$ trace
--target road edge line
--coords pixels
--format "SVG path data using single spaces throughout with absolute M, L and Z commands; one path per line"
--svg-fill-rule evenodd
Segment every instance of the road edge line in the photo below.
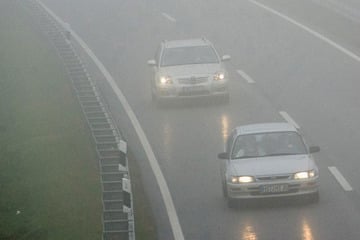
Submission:
M 316 31 L 299 22 L 267 6 L 254 0 L 247 0 L 250 2 L 265 10 L 270 12 L 287 21 L 297 26 L 319 39 L 325 42 L 341 52 L 358 62 L 360 62 L 360 56 L 359 56 L 351 51 L 332 40 L 328 38 Z
M 164 176 L 161 170 L 158 162 L 153 151 L 141 126 L 135 114 L 131 108 L 125 97 L 115 82 L 113 78 L 109 72 L 88 46 L 73 30 L 68 27 L 62 19 L 61 19 L 44 4 L 39 0 L 37 0 L 40 5 L 57 21 L 66 29 L 69 31 L 74 38 L 94 62 L 104 76 L 107 81 L 112 88 L 121 104 L 123 105 L 124 109 L 133 125 L 133 126 L 148 157 L 151 167 L 153 171 L 161 192 L 165 205 L 167 212 L 174 237 L 175 240 L 184 240 L 184 238 L 182 230 L 176 211 L 171 195 Z

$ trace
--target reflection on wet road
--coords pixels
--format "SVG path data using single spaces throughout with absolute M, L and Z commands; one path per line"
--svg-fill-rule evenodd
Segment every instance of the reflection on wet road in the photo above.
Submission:
M 306 219 L 303 219 L 302 224 L 302 240 L 314 240 L 314 239 L 313 235 L 312 230 Z
M 242 228 L 240 232 L 242 236 L 242 238 L 240 239 L 245 240 L 258 240 L 258 238 L 256 232 L 254 228 L 251 224 L 247 223 L 246 223 L 243 229 Z

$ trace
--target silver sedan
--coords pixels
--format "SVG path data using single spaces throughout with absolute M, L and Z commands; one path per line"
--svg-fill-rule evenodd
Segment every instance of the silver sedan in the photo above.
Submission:
M 257 124 L 240 126 L 234 129 L 228 138 L 226 146 L 226 152 L 218 154 L 218 158 L 222 159 L 222 174 L 223 192 L 229 207 L 233 207 L 237 200 L 245 199 L 268 198 L 305 195 L 314 201 L 318 201 L 319 197 L 318 185 L 319 171 L 317 166 L 311 154 L 321 149 L 317 146 L 308 147 L 295 127 L 287 123 L 266 123 L 262 124 Z
M 195 98 L 207 96 L 220 96 L 227 102 L 229 99 L 228 80 L 229 78 L 223 62 L 229 60 L 231 56 L 225 55 L 220 58 L 212 43 L 204 37 L 197 39 L 188 39 L 182 40 L 162 41 L 155 55 L 155 58 L 148 61 L 148 65 L 153 67 L 154 71 L 154 78 L 151 82 L 151 91 L 153 100 L 160 102 L 166 100 L 184 98 Z

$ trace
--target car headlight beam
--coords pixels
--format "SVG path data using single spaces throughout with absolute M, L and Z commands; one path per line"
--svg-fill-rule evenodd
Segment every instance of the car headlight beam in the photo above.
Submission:
M 309 170 L 311 171 L 307 171 L 299 172 L 294 174 L 294 179 L 298 179 L 296 180 L 302 179 L 306 179 L 311 178 L 316 176 L 316 174 L 315 170 Z
M 215 72 L 214 79 L 215 80 L 224 80 L 225 78 L 225 73 L 221 72 L 217 72 L 216 74 Z
M 160 77 L 159 81 L 161 85 L 172 84 L 172 80 L 170 76 L 163 76 L 161 77 Z
M 255 181 L 254 178 L 255 177 L 249 176 L 232 176 L 231 178 L 231 182 L 234 183 L 250 183 Z

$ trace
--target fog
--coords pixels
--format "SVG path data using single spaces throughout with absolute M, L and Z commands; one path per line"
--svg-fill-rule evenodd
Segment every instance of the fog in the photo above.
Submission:
M 360 140 L 358 125 L 360 121 L 359 77 L 360 73 L 360 6 L 355 0 L 323 0 L 286 1 L 278 0 L 245 1 L 185 0 L 42 0 L 45 4 L 67 23 L 89 46 L 111 74 L 134 112 L 145 134 L 167 183 L 181 228 L 185 239 L 304 239 L 360 239 L 358 224 L 360 220 L 359 188 L 356 183 L 360 182 L 358 171 L 360 154 L 357 150 Z M 288 121 L 279 112 L 286 112 L 300 126 L 300 130 L 309 145 L 319 145 L 322 151 L 314 156 L 320 170 L 320 200 L 318 204 L 305 204 L 301 201 L 258 201 L 232 209 L 228 208 L 221 189 L 220 162 L 216 154 L 223 152 L 226 139 L 231 130 L 239 125 L 268 122 L 281 122 Z M 221 56 L 231 54 L 231 60 L 224 63 L 229 74 L 230 103 L 199 99 L 159 106 L 151 99 L 151 82 L 154 77 L 153 68 L 146 65 L 149 59 L 154 59 L 155 53 L 161 41 L 205 37 L 211 41 Z M 104 78 L 94 69 L 117 122 L 141 168 L 147 195 L 156 222 L 159 239 L 174 239 L 162 196 L 149 163 L 149 157 L 128 116 Z M 327 167 L 335 166 L 353 187 L 353 191 L 345 191 Z M 313 31 L 318 32 L 317 36 L 258 5 L 260 2 Z M 245 72 L 254 82 L 250 84 L 237 70 Z M 338 48 L 326 41 L 331 40 Z

